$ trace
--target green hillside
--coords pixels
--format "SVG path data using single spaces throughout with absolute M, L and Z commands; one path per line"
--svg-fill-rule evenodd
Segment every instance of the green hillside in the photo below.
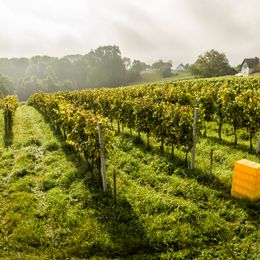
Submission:
M 139 80 L 133 83 L 134 84 L 138 84 L 155 83 L 159 83 L 170 82 L 180 80 L 188 80 L 192 79 L 197 78 L 197 77 L 193 75 L 188 72 L 183 72 L 172 75 L 174 76 L 168 77 L 162 77 L 159 72 L 153 71 L 145 71 L 141 73 L 140 76 Z
M 152 149 L 147 149 L 145 136 L 140 140 L 126 129 L 124 134 L 112 136 L 114 150 L 107 154 L 108 160 L 109 194 L 104 196 L 99 179 L 92 178 L 85 161 L 73 153 L 60 137 L 34 108 L 27 106 L 17 108 L 14 120 L 12 140 L 5 142 L 2 112 L 0 120 L 0 192 L 0 259 L 155 259 L 257 259 L 260 253 L 259 241 L 260 203 L 232 198 L 230 192 L 234 160 L 245 158 L 258 162 L 260 158 L 250 152 L 248 141 L 244 132 L 239 130 L 239 143 L 235 148 L 232 144 L 232 130 L 228 125 L 223 128 L 223 141 L 217 141 L 217 127 L 214 123 L 209 124 L 208 137 L 200 140 L 197 154 L 196 171 L 192 172 L 184 166 L 184 153 L 177 150 L 173 159 L 168 149 L 162 155 L 157 143 L 151 139 Z M 113 171 L 117 171 L 117 206 L 113 205 Z M 214 147 L 213 164 L 213 177 L 209 176 L 209 155 L 211 147 Z

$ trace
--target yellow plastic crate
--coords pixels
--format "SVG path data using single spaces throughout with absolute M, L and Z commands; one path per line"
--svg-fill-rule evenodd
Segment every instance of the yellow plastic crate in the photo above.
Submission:
M 235 180 L 239 180 L 247 182 L 254 184 L 256 180 L 255 176 L 253 176 L 239 170 L 235 170 L 237 171 L 234 171 L 233 178 Z
M 256 200 L 260 198 L 260 164 L 255 162 L 250 161 L 245 159 L 241 159 L 243 160 L 236 161 L 234 165 L 234 172 L 232 180 L 232 188 L 231 192 L 232 196 L 242 198 L 248 198 L 251 200 Z

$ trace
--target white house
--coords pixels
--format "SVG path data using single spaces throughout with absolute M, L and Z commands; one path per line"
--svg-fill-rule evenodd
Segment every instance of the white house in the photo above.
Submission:
M 179 64 L 176 68 L 176 71 L 181 72 L 186 70 L 186 68 L 183 64 Z
M 260 62 L 259 58 L 255 57 L 256 58 L 248 58 L 244 59 L 241 65 L 241 74 L 244 75 L 249 75 L 255 72 L 260 72 Z

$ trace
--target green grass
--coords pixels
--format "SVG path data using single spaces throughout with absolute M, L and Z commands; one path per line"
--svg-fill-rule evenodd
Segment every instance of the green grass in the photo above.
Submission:
M 153 83 L 163 83 L 175 81 L 182 80 L 188 80 L 197 78 L 196 76 L 189 74 L 191 73 L 185 72 L 174 75 L 170 77 L 164 78 L 159 74 L 161 73 L 154 71 L 150 71 L 152 72 L 145 72 L 141 73 L 140 79 L 132 84 L 144 84 L 148 83 L 152 84 Z
M 125 135 L 113 136 L 114 150 L 107 155 L 109 195 L 103 196 L 100 180 L 92 179 L 84 161 L 78 156 L 70 152 L 68 147 L 45 121 L 37 111 L 27 105 L 17 109 L 14 123 L 12 145 L 7 147 L 1 141 L 0 158 L 0 258 L 5 259 L 105 259 L 109 258 L 126 259 L 257 259 L 260 253 L 259 244 L 260 202 L 253 202 L 231 198 L 230 191 L 234 160 L 245 158 L 259 162 L 259 157 L 250 153 L 248 141 L 240 138 L 238 147 L 233 147 L 231 130 L 228 126 L 224 127 L 224 141 L 218 141 L 216 127 L 213 123 L 208 126 L 209 137 L 201 139 L 197 146 L 196 171 L 192 172 L 184 167 L 184 153 L 176 150 L 174 159 L 168 149 L 161 155 L 158 143 L 151 139 L 152 149 L 147 149 L 146 138 L 142 135 L 142 140 L 129 136 L 127 128 Z M 113 171 L 117 171 L 117 204 L 114 208 L 112 199 L 113 181 Z M 209 153 L 212 146 L 214 150 L 213 176 L 209 177 Z M 239 136 L 246 139 L 246 135 L 240 131 Z
M 255 72 L 255 73 L 248 75 L 251 77 L 260 77 L 260 72 Z

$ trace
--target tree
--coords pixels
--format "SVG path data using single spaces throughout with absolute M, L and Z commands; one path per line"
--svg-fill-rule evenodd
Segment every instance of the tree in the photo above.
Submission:
M 35 76 L 40 79 L 43 79 L 49 76 L 51 77 L 55 77 L 53 69 L 53 63 L 55 62 L 56 58 L 47 56 L 35 56 L 30 59 L 30 63 L 28 67 L 27 66 L 26 75 L 27 77 L 34 76 Z
M 29 64 L 29 60 L 26 58 L 14 58 L 10 59 L 4 58 L 0 58 L 0 73 L 2 73 L 6 75 L 15 82 L 16 81 L 23 77 L 27 68 Z
M 103 46 L 91 51 L 84 56 L 79 54 L 65 56 L 62 58 L 47 56 L 35 56 L 31 58 L 0 58 L 0 72 L 10 78 L 11 82 L 0 85 L 0 95 L 5 95 L 7 86 L 10 93 L 14 92 L 18 95 L 20 99 L 25 100 L 32 94 L 38 91 L 45 92 L 52 92 L 58 90 L 66 90 L 88 88 L 86 87 L 114 86 L 125 85 L 137 81 L 140 77 L 140 72 L 150 66 L 143 62 L 136 60 L 132 61 L 128 58 L 122 58 L 121 53 L 118 46 Z
M 0 73 L 0 98 L 1 98 L 13 92 L 13 87 L 11 82 L 7 77 Z
M 231 68 L 225 54 L 223 53 L 219 53 L 219 52 L 212 49 L 212 50 L 208 51 L 203 54 L 199 56 L 195 63 L 190 66 L 189 68 L 190 72 L 194 75 L 205 77 L 213 77 L 226 75 L 233 74 L 234 72 Z
M 131 59 L 127 57 L 124 57 L 123 60 L 123 62 L 127 71 L 128 70 L 131 68 Z
M 131 62 L 127 71 L 128 77 L 128 82 L 133 82 L 139 79 L 141 71 L 143 71 L 149 67 L 150 66 L 145 63 L 146 62 L 142 62 L 138 60 L 133 60 L 132 64 Z
M 125 83 L 126 79 L 126 70 L 125 66 L 124 61 L 121 56 L 121 53 L 118 46 L 104 46 L 98 48 L 95 50 L 88 53 L 84 58 L 86 62 L 87 68 L 86 82 L 87 86 L 93 87 L 104 86 L 118 86 Z
M 62 81 L 66 80 L 71 79 L 73 78 L 74 68 L 73 64 L 71 63 L 69 59 L 65 58 L 60 58 L 62 59 L 57 59 L 51 64 L 53 69 L 54 74 L 57 78 L 58 80 L 62 80 Z
M 86 87 L 87 77 L 87 61 L 85 57 L 82 58 L 78 60 L 73 63 L 73 74 L 72 72 L 73 77 L 71 80 L 75 81 L 78 87 L 78 89 L 82 89 Z
M 152 64 L 152 68 L 157 69 L 160 73 L 162 77 L 171 77 L 173 75 L 171 71 L 172 65 L 172 63 L 170 62 L 164 62 L 161 60 L 158 61 Z
M 240 73 L 242 68 L 242 64 L 238 64 L 238 65 L 234 67 L 234 70 L 237 72 L 235 73 Z

